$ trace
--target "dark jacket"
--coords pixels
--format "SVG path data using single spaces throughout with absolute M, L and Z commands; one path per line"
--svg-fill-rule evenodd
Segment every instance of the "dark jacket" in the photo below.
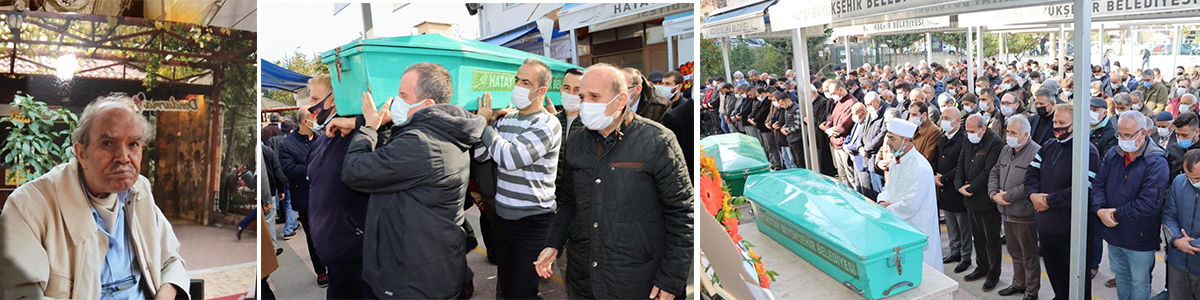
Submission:
M 989 175 L 988 186 L 988 197 L 998 194 L 1001 190 L 1005 191 L 1004 201 L 1010 202 L 1009 206 L 996 204 L 999 211 L 1011 220 L 1028 223 L 1033 222 L 1035 209 L 1025 190 L 1025 174 L 1030 164 L 1040 149 L 1040 145 L 1031 140 L 1019 151 L 1006 145 L 1002 149 L 995 165 Z
M 692 98 L 682 98 L 679 106 L 671 110 L 664 118 L 662 124 L 672 132 L 673 132 L 682 149 L 693 149 L 695 138 L 692 130 L 694 122 L 694 106 Z M 683 154 L 688 167 L 689 175 L 693 173 L 693 151 L 684 151 Z
M 309 219 L 312 232 L 313 245 L 322 261 L 327 264 L 336 261 L 354 259 L 362 256 L 363 231 L 368 203 L 368 195 L 350 188 L 342 181 L 342 172 L 346 152 L 353 137 L 359 131 L 354 131 L 349 136 L 329 138 L 322 134 L 318 134 L 316 139 L 312 141 L 307 159 L 309 183 Z M 362 117 L 357 117 L 356 126 L 362 126 Z
M 753 125 L 761 132 L 768 132 L 771 130 L 766 127 L 770 113 L 773 106 L 771 100 L 764 98 L 758 105 L 751 115 L 756 125 Z
M 1029 119 L 1031 126 L 1031 130 L 1030 135 L 1033 141 L 1043 146 L 1055 138 L 1053 131 L 1053 114 L 1048 115 L 1047 117 L 1043 117 L 1037 114 L 1036 107 L 1031 106 L 1029 109 Z M 1054 109 L 1050 108 L 1051 112 Z
M 1200 191 L 1195 188 L 1186 176 L 1181 175 L 1175 177 L 1168 189 L 1162 216 L 1162 222 L 1168 233 L 1167 263 L 1171 266 L 1192 274 L 1200 273 L 1200 257 L 1184 253 L 1172 245 L 1174 240 L 1182 237 L 1181 229 L 1187 231 L 1189 236 L 1194 236 L 1196 232 L 1200 232 L 1200 208 Z M 1195 240 L 1190 243 L 1194 247 L 1200 247 L 1200 240 Z
M 1100 153 L 1106 153 L 1115 146 L 1117 145 L 1116 128 L 1117 118 L 1106 116 L 1102 123 L 1100 124 L 1090 132 L 1090 137 L 1089 141 L 1095 146 Z
M 1173 138 L 1166 148 L 1167 152 L 1168 163 L 1170 171 L 1168 175 L 1172 178 L 1177 175 L 1182 174 L 1183 170 L 1182 166 L 1184 154 L 1189 150 L 1196 149 L 1200 149 L 1200 143 L 1194 143 L 1187 149 L 1183 149 Z M 1175 136 L 1172 132 L 1171 137 L 1174 138 Z
M 1104 227 L 1105 240 L 1112 245 L 1136 251 L 1152 251 L 1158 248 L 1159 242 L 1163 201 L 1167 189 L 1169 168 L 1167 164 L 1165 151 L 1145 137 L 1145 150 L 1133 161 L 1126 166 L 1125 161 L 1126 152 L 1116 146 L 1104 156 L 1099 170 L 1093 183 L 1092 200 L 1090 211 L 1094 216 L 1098 210 L 1104 208 L 1115 208 L 1114 218 L 1119 224 L 1114 227 Z
M 287 179 L 273 150 L 263 144 L 260 144 L 267 169 L 264 171 L 266 174 L 268 179 L 270 195 L 273 196 L 277 196 L 281 193 L 283 193 L 284 188 L 287 184 Z
M 1047 199 L 1048 210 L 1035 213 L 1034 217 L 1039 233 L 1056 234 L 1063 234 L 1070 233 L 1071 227 L 1071 212 L 1072 206 L 1071 191 L 1072 158 L 1071 139 L 1061 142 L 1053 138 L 1050 142 L 1044 143 L 1026 171 L 1025 182 L 1025 189 L 1027 194 L 1042 193 L 1048 194 Z M 1100 160 L 1095 146 L 1088 143 L 1089 151 L 1089 172 L 1095 172 L 1099 170 Z
M 670 108 L 669 100 L 658 95 L 650 81 L 643 77 L 642 80 L 642 91 L 638 100 L 636 115 L 642 116 L 655 122 L 661 122 L 664 117 Z
M 464 256 L 466 234 L 461 226 L 464 221 L 463 209 L 471 160 L 469 151 L 479 140 L 485 121 L 461 108 L 448 104 L 440 104 L 419 109 L 407 125 L 393 129 L 387 145 L 376 148 L 378 134 L 373 127 L 360 127 L 349 147 L 341 174 L 342 179 L 351 189 L 370 194 L 371 199 L 367 213 L 363 251 L 363 281 L 370 285 L 378 297 L 405 299 L 448 299 L 456 297 L 472 276 Z
M 963 202 L 963 195 L 954 187 L 954 183 L 958 175 L 959 159 L 961 157 L 963 145 L 967 142 L 964 130 L 960 127 L 958 131 L 948 138 L 943 134 L 938 138 L 936 155 L 931 165 L 934 169 L 934 174 L 942 174 L 940 182 L 942 183 L 942 187 L 936 187 L 938 202 L 937 200 L 938 208 L 944 210 L 952 212 L 966 212 L 966 207 Z
M 559 112 L 554 116 L 559 120 L 562 130 L 563 135 L 562 138 L 564 142 L 569 133 L 573 133 L 578 130 L 585 128 L 585 127 L 582 123 L 581 118 L 577 116 L 571 124 L 566 124 L 568 119 L 566 115 L 565 109 Z
M 801 142 L 803 138 L 802 123 L 802 117 L 798 103 L 793 102 L 791 106 L 782 109 L 782 117 L 781 130 L 787 130 L 786 140 L 788 144 L 797 143 Z
M 958 172 L 953 185 L 956 193 L 960 187 L 970 185 L 966 190 L 973 196 L 964 196 L 964 203 L 971 212 L 993 212 L 998 211 L 995 204 L 988 196 L 988 181 L 991 170 L 998 160 L 1003 144 L 995 134 L 989 131 L 983 133 L 978 144 L 973 144 L 966 138 L 961 150 Z M 962 131 L 966 134 L 963 127 Z
M 873 160 L 876 154 L 882 146 L 887 135 L 886 124 L 886 119 L 883 115 L 885 110 L 889 107 L 885 105 L 881 105 L 874 118 L 867 120 L 867 126 L 862 134 L 862 146 L 859 151 L 864 157 L 864 161 L 869 160 L 868 164 L 873 165 Z
M 266 144 L 270 138 L 280 134 L 281 130 L 278 124 L 268 124 L 260 129 L 261 141 Z
M 297 131 L 288 135 L 280 144 L 278 153 L 279 161 L 287 180 L 291 198 L 291 206 L 293 210 L 300 212 L 307 212 L 309 205 L 309 183 L 307 169 L 307 155 L 311 141 Z
M 558 178 L 556 194 L 559 207 L 546 242 L 547 247 L 568 248 L 566 285 L 577 293 L 603 299 L 643 299 L 655 285 L 670 294 L 684 295 L 692 262 L 693 240 L 693 194 L 681 149 L 673 136 L 661 125 L 637 116 L 606 138 L 589 129 L 588 134 L 572 135 L 565 144 L 560 166 L 564 170 Z
M 749 121 L 755 117 L 755 113 L 763 101 L 761 101 L 756 98 L 746 97 L 748 98 L 743 99 L 741 104 L 739 107 L 739 111 L 737 115 L 741 118 L 740 123 L 741 121 L 743 127 L 755 126 L 749 122 Z

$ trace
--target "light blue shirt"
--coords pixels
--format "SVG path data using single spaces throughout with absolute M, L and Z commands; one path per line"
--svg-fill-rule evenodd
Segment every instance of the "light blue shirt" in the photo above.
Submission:
M 130 192 L 126 191 L 118 194 L 118 199 L 114 225 L 112 233 L 105 230 L 104 220 L 102 220 L 94 207 L 92 207 L 92 214 L 98 228 L 108 239 L 108 249 L 104 258 L 103 267 L 100 271 L 101 285 L 101 299 L 105 300 L 126 299 L 146 299 L 140 284 L 142 275 L 135 259 L 135 255 L 132 243 L 129 237 L 125 219 L 125 213 L 124 209 L 126 197 Z

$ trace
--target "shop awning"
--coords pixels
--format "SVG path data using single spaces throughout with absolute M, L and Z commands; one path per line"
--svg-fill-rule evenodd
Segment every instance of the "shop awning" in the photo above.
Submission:
M 262 59 L 260 61 L 262 72 L 261 80 L 262 88 L 270 90 L 276 90 L 290 92 L 294 92 L 306 87 L 310 76 L 300 74 L 284 68 Z
M 767 17 L 767 9 L 776 3 L 776 0 L 768 0 L 722 12 L 707 18 L 702 26 L 702 32 L 706 38 L 729 37 L 749 34 L 760 33 L 766 31 Z
M 522 37 L 531 32 L 536 32 L 537 28 L 536 24 L 533 25 L 526 28 L 514 30 L 510 32 L 496 36 L 486 39 L 480 40 L 489 44 L 498 45 L 503 45 L 521 37 Z
M 563 5 L 558 14 L 558 22 L 559 30 L 565 31 L 587 26 L 590 31 L 597 31 L 660 18 L 693 10 L 693 5 L 689 3 L 605 3 L 583 4 L 572 3 Z
M 694 12 L 690 11 L 665 17 L 663 22 L 664 34 L 665 36 L 669 37 L 688 34 L 689 35 L 694 32 L 694 19 L 693 21 Z

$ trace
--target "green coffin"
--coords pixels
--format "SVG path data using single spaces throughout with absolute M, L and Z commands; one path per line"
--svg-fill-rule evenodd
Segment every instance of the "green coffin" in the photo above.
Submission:
M 705 151 L 706 155 L 713 157 L 717 169 L 720 173 L 722 180 L 729 186 L 731 196 L 735 197 L 743 195 L 743 188 L 747 176 L 771 171 L 768 159 L 758 140 L 747 135 L 738 133 L 732 133 L 710 136 L 700 141 L 700 147 Z
M 491 92 L 493 108 L 505 108 L 511 103 L 511 93 L 518 68 L 526 58 L 536 57 L 551 68 L 553 78 L 546 95 L 556 104 L 560 103 L 559 89 L 565 70 L 576 66 L 547 57 L 483 42 L 452 37 L 439 34 L 421 35 L 370 39 L 356 41 L 323 53 L 320 61 L 330 69 L 336 106 L 340 115 L 361 115 L 361 100 L 363 92 L 370 91 L 377 107 L 382 107 L 387 98 L 397 95 L 403 70 L 413 63 L 426 62 L 440 64 L 449 71 L 454 87 L 454 95 L 452 103 L 473 111 L 478 107 L 478 98 L 486 92 Z
M 792 169 L 750 176 L 746 183 L 746 195 L 753 204 L 758 230 L 775 240 L 850 289 L 867 299 L 885 298 L 916 287 L 922 282 L 923 247 L 927 244 L 927 236 L 917 229 L 834 179 L 805 169 Z

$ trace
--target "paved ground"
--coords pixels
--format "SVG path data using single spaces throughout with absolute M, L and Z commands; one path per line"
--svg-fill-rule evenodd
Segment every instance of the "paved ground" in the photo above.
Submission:
M 284 252 L 279 257 L 280 268 L 271 275 L 269 281 L 276 296 L 280 299 L 321 299 L 325 297 L 325 290 L 316 285 L 316 279 L 307 250 L 303 231 L 301 229 L 296 236 L 285 243 Z M 487 262 L 486 251 L 479 228 L 479 209 L 472 208 L 466 212 L 466 218 L 475 230 L 480 241 L 479 247 L 467 255 L 468 266 L 474 271 L 475 299 L 495 299 L 497 280 L 495 266 Z M 555 264 L 558 269 L 555 276 L 540 281 L 539 295 L 544 299 L 566 299 L 566 294 L 562 279 L 558 276 L 564 273 L 565 257 Z M 688 290 L 688 300 L 695 289 L 690 284 Z M 280 233 L 283 225 L 277 225 Z
M 992 292 L 982 292 L 983 280 L 972 282 L 965 282 L 962 277 L 974 270 L 974 265 L 963 273 L 955 274 L 953 270 L 957 263 L 943 265 L 947 275 L 960 283 L 960 291 L 955 294 L 955 299 L 1020 299 L 1019 295 L 1004 297 L 996 294 L 1000 290 L 1010 285 L 1013 274 L 1012 259 L 1007 250 L 1007 244 L 1003 248 L 1001 283 Z M 1116 289 L 1105 287 L 1104 283 L 1108 280 L 1114 278 L 1109 268 L 1106 249 L 1097 274 L 1092 283 L 1092 300 L 1117 299 Z M 1159 251 L 1156 256 L 1152 280 L 1152 294 L 1156 294 L 1164 289 L 1165 283 L 1165 252 Z M 1054 293 L 1047 277 L 1043 271 L 1039 299 L 1054 299 Z M 943 253 L 949 253 L 949 240 L 944 226 L 942 226 L 942 238 Z
M 185 261 L 190 279 L 205 279 L 205 299 L 211 299 L 243 294 L 253 289 L 257 282 L 255 275 L 257 268 L 257 248 L 253 233 L 239 242 L 235 236 L 235 228 L 230 227 L 220 228 L 199 225 L 186 221 L 174 220 L 172 223 L 174 231 L 181 244 L 180 251 Z

